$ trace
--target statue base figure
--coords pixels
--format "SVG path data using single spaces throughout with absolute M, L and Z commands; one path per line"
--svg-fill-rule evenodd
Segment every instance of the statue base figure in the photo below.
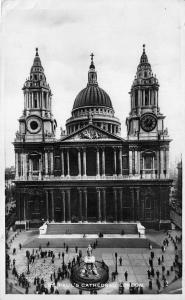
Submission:
M 107 265 L 102 261 L 103 262 L 97 261 L 95 260 L 95 256 L 92 255 L 92 249 L 89 244 L 89 246 L 87 250 L 87 256 L 83 257 L 85 258 L 81 260 L 82 261 L 77 263 L 72 267 L 71 274 L 71 281 L 74 286 L 80 289 L 89 290 L 95 289 L 99 289 L 104 287 L 109 278 L 109 270 Z

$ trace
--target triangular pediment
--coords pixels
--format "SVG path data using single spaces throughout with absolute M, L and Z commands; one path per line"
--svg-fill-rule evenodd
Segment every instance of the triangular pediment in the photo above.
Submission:
M 98 140 L 123 141 L 123 139 L 119 137 L 107 132 L 96 126 L 92 124 L 88 124 L 87 126 L 73 133 L 62 139 L 62 141 L 79 141 L 84 140 L 89 141 Z

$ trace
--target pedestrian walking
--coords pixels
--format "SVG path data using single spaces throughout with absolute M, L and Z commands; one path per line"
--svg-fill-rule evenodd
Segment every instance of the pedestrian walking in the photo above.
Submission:
M 154 257 L 154 252 L 152 250 L 151 255 L 152 260 Z
M 150 278 L 150 270 L 147 270 L 148 278 L 149 280 Z
M 128 274 L 127 269 L 124 274 L 125 278 L 125 280 L 126 282 L 128 278 Z
M 122 266 L 122 257 L 120 257 L 119 260 L 120 266 Z
M 152 289 L 152 280 L 150 278 L 149 283 L 149 289 Z
M 154 268 L 151 268 L 151 272 L 150 272 L 152 277 L 156 276 L 155 275 L 154 270 Z
M 156 272 L 157 278 L 159 278 L 160 273 L 158 269 L 157 270 Z

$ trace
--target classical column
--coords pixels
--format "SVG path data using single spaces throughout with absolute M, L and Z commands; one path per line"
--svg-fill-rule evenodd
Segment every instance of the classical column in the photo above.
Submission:
M 65 190 L 62 190 L 62 222 L 65 223 Z
M 106 221 L 106 188 L 102 188 L 102 192 L 103 206 L 103 219 L 105 223 Z
M 97 193 L 97 204 L 98 218 L 98 222 L 101 222 L 101 199 L 100 188 L 98 188 L 96 189 Z
M 87 222 L 87 189 L 85 188 L 83 189 L 84 197 L 84 202 L 85 216 L 85 222 Z
M 117 167 L 116 154 L 116 148 L 114 148 L 114 174 L 116 177 L 117 173 Z
M 64 153 L 62 148 L 61 151 L 61 177 L 64 177 Z
M 67 189 L 67 196 L 68 210 L 68 222 L 71 222 L 71 204 L 70 193 L 70 189 Z
M 140 151 L 137 151 L 137 166 L 138 174 L 140 174 Z
M 51 190 L 51 198 L 52 212 L 52 220 L 54 223 L 54 217 L 55 219 L 54 212 L 54 208 L 55 210 L 54 203 L 54 199 L 53 190 Z
M 166 153 L 166 175 L 168 179 L 169 176 L 169 151 L 167 148 Z
M 79 197 L 79 221 L 81 224 L 82 220 L 82 191 L 79 187 L 78 191 Z
M 119 176 L 122 176 L 122 147 L 119 147 Z
M 54 167 L 53 164 L 53 152 L 50 152 L 50 170 L 52 176 L 53 174 Z
M 49 111 L 49 97 L 48 92 L 46 95 L 47 99 L 46 97 L 47 101 L 47 107 Z
M 69 149 L 67 149 L 67 175 L 69 178 L 70 174 L 70 168 L 69 155 Z
M 157 178 L 160 178 L 160 166 L 161 168 L 160 163 L 160 150 L 158 150 L 157 153 Z
M 23 194 L 23 198 L 24 204 L 23 202 L 24 206 L 23 213 L 23 218 L 25 222 L 26 218 L 26 203 L 25 194 Z
M 152 173 L 154 179 L 155 177 L 155 158 L 153 154 L 152 159 Z
M 143 105 L 145 106 L 146 105 L 145 98 L 145 90 L 143 90 Z
M 119 188 L 119 221 L 122 222 L 123 220 L 123 205 L 122 201 L 123 193 L 122 188 Z
M 132 175 L 132 152 L 133 151 L 129 150 L 129 175 Z
M 135 174 L 138 174 L 138 163 L 137 158 L 138 160 L 137 152 L 136 148 L 134 152 L 135 156 Z
M 45 108 L 44 105 L 43 94 L 43 90 L 41 93 L 41 105 L 42 109 Z
M 48 199 L 48 192 L 49 191 L 45 190 L 46 202 L 46 216 L 47 222 L 49 219 L 49 212 Z
M 39 158 L 39 180 L 41 180 L 41 179 L 42 175 L 41 177 L 42 171 L 42 158 Z
M 16 170 L 15 176 L 16 181 L 17 180 L 19 176 L 18 167 L 18 153 L 15 153 L 15 172 Z
M 78 176 L 81 176 L 81 156 L 80 147 L 78 150 Z
M 25 171 L 25 154 L 23 154 L 21 155 L 22 159 L 22 179 L 24 179 Z
M 49 153 L 45 152 L 45 175 L 48 175 L 48 154 Z
M 115 188 L 113 189 L 114 197 L 114 222 L 117 222 L 117 189 Z
M 102 148 L 102 176 L 105 176 L 105 150 L 106 149 Z
M 100 164 L 99 153 L 99 149 L 97 146 L 96 151 L 96 176 L 98 176 L 99 178 L 100 174 Z
M 164 169 L 164 154 L 163 149 L 160 149 L 160 178 L 163 178 L 164 174 L 164 171 L 163 173 Z
M 83 148 L 83 176 L 86 176 L 86 148 Z
M 32 178 L 32 162 L 30 157 L 29 159 L 29 180 L 33 179 Z

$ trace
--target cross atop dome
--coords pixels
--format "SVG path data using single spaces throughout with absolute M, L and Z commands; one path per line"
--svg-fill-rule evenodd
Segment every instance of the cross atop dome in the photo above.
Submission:
M 93 60 L 94 54 L 92 53 L 90 54 L 91 58 L 91 62 L 93 62 Z
M 38 52 L 38 48 L 36 48 L 36 56 L 39 56 Z
M 140 64 L 144 64 L 143 63 L 145 64 L 148 63 L 148 60 L 145 50 L 146 45 L 144 43 L 143 46 L 143 52 L 141 56 L 140 63 Z
M 145 46 L 147 45 L 143 44 L 143 53 L 145 53 Z
M 93 59 L 94 55 L 93 53 L 90 54 L 91 60 L 90 69 L 95 69 L 94 63 Z

